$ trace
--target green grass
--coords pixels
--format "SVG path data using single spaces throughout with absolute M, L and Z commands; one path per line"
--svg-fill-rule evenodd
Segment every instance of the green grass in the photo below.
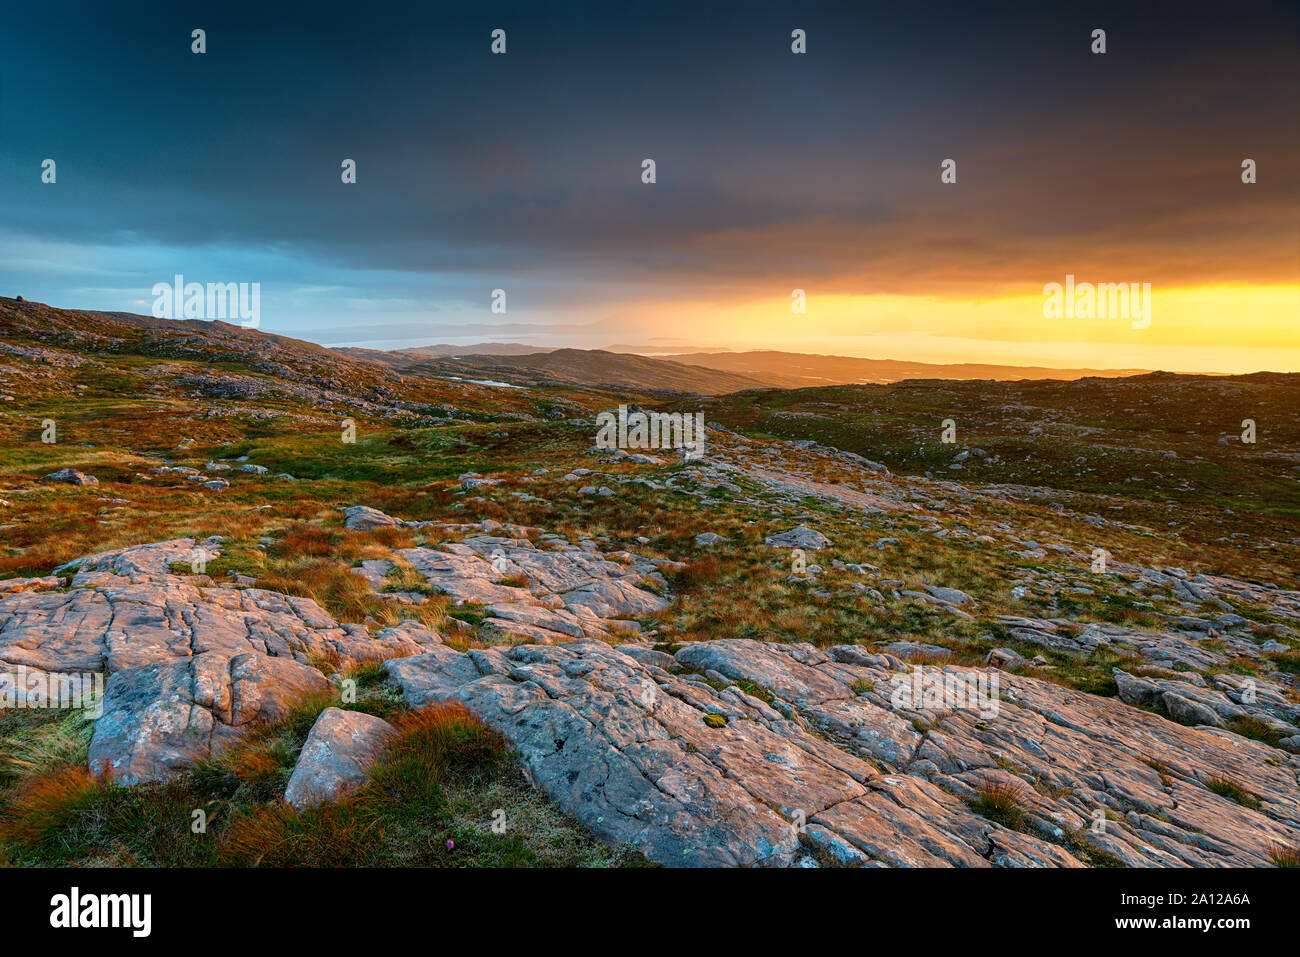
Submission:
M 124 787 L 91 779 L 81 762 L 68 761 L 56 770 L 24 779 L 3 792 L 0 844 L 10 865 L 197 867 L 201 866 L 266 866 L 575 867 L 643 864 L 642 857 L 629 849 L 611 849 L 562 814 L 528 783 L 517 760 L 501 738 L 456 705 L 390 715 L 399 733 L 360 791 L 338 803 L 298 812 L 280 800 L 311 724 L 330 700 L 308 701 L 282 722 L 259 730 L 233 750 L 166 783 Z M 203 812 L 206 826 L 201 834 L 194 831 L 195 811 Z M 373 690 L 373 674 L 363 670 L 358 679 Z M 381 710 L 373 693 L 366 700 L 367 711 Z
M 1206 788 L 1216 794 L 1234 801 L 1248 808 L 1256 809 L 1260 807 L 1261 803 L 1257 797 L 1249 792 L 1236 781 L 1223 777 L 1211 777 L 1204 782 Z
M 86 754 L 93 731 L 93 721 L 80 710 L 0 708 L 0 793 L 24 778 L 39 774 L 49 768 L 80 759 Z
M 638 397 L 579 387 L 474 392 L 441 380 L 362 373 L 346 389 L 369 397 L 379 385 L 408 401 L 459 410 L 452 425 L 421 426 L 419 413 L 378 416 L 344 402 L 326 412 L 286 393 L 248 402 L 208 399 L 199 415 L 185 390 L 152 392 L 155 365 L 266 378 L 251 356 L 232 362 L 208 355 L 105 354 L 49 383 L 35 377 L 0 421 L 0 471 L 15 507 L 1 513 L 0 577 L 44 575 L 63 561 L 109 548 L 172 537 L 225 536 L 222 553 L 206 570 L 218 582 L 234 570 L 278 591 L 311 597 L 342 621 L 387 623 L 414 614 L 436 628 L 446 615 L 477 626 L 482 608 L 454 608 L 400 560 L 381 588 L 427 596 L 418 611 L 374 596 L 350 570 L 361 561 L 438 540 L 431 531 L 348 532 L 341 526 L 340 508 L 365 503 L 406 519 L 513 521 L 689 564 L 667 572 L 673 605 L 640 624 L 662 629 L 654 647 L 672 653 L 688 640 L 731 638 L 875 648 L 900 638 L 942 645 L 957 663 L 977 664 L 996 645 L 1047 658 L 1051 667 L 1018 670 L 1093 695 L 1114 696 L 1112 668 L 1133 663 L 1109 651 L 1077 656 L 1018 641 L 994 619 L 1000 614 L 1040 615 L 1158 630 L 1179 605 L 1166 594 L 1133 594 L 1130 577 L 1094 575 L 1073 555 L 1022 560 L 1004 548 L 999 522 L 1041 542 L 1061 540 L 1083 550 L 1102 542 L 1117 560 L 1283 582 L 1295 577 L 1300 501 L 1292 467 L 1300 436 L 1295 418 L 1273 420 L 1259 450 L 1217 445 L 1248 407 L 1293 408 L 1295 387 L 1279 378 L 992 383 L 921 382 L 746 393 L 680 401 L 754 437 L 811 438 L 885 462 L 898 473 L 1050 490 L 975 500 L 913 485 L 901 491 L 923 512 L 861 513 L 800 487 L 787 495 L 731 472 L 725 478 L 740 495 L 702 475 L 668 493 L 613 481 L 621 474 L 667 480 L 689 466 L 636 467 L 586 457 L 593 430 L 574 421 L 524 421 L 560 404 L 604 408 Z M 220 862 L 615 863 L 522 782 L 512 758 L 470 734 L 405 765 L 345 805 L 297 816 L 277 805 L 319 702 L 167 785 L 125 790 L 78 779 L 91 728 L 74 716 L 44 712 L 0 712 L 0 805 L 26 811 L 0 820 L 15 836 L 10 851 L 17 863 Z M 206 459 L 241 457 L 299 478 L 294 483 L 221 472 L 233 485 L 222 494 L 204 494 L 176 476 L 156 475 L 145 453 L 202 469 Z M 814 583 L 789 583 L 789 558 L 763 546 L 763 536 L 801 521 L 827 532 L 833 548 L 808 558 L 827 569 Z M 959 587 L 981 600 L 973 622 L 892 597 L 880 579 Z M 346 706 L 400 722 L 408 711 L 375 664 L 353 669 L 359 700 Z M 980 793 L 974 805 L 989 818 L 1023 826 L 1022 796 Z M 1225 664 L 1224 671 L 1300 673 L 1300 650 Z M 98 488 L 76 489 L 31 481 L 67 465 L 99 476 Z M 876 479 L 817 463 L 813 477 L 831 487 L 870 486 Z M 506 478 L 503 486 L 463 494 L 456 477 L 470 471 Z M 1237 735 L 1277 744 L 1274 730 L 1252 718 L 1232 725 Z M 46 415 L 59 421 L 60 444 L 42 446 L 32 425 Z M 1009 579 L 1022 574 L 1042 582 L 1031 598 L 1011 598 Z M 1234 598 L 1233 610 L 1260 624 L 1285 620 Z M 879 565 L 879 573 L 860 576 L 831 569 L 833 559 Z M 205 808 L 213 825 L 202 840 L 189 833 L 189 813 Z M 568 484 L 561 476 L 578 463 L 612 475 Z M 586 483 L 616 486 L 616 498 L 598 501 L 575 494 Z M 1231 781 L 1206 787 L 1249 806 L 1254 798 Z M 972 445 L 989 453 L 949 472 L 952 454 Z M 728 538 L 722 545 L 699 550 L 692 535 L 707 528 Z M 938 423 L 957 418 L 959 445 L 938 442 Z M 356 419 L 357 443 L 342 444 L 337 419 Z M 968 534 L 939 538 L 924 531 L 932 520 Z M 1084 839 L 1074 852 L 1093 864 L 1108 861 Z M 513 822 L 501 836 L 489 827 L 497 807 Z M 739 689 L 771 703 L 768 690 L 742 680 Z M 1079 520 L 1087 513 L 1124 523 L 1102 528 Z M 276 408 L 289 416 L 258 420 L 252 407 Z M 884 551 L 873 546 L 883 536 L 902 540 Z M 995 534 L 996 546 L 974 541 L 979 532 Z M 528 482 L 538 465 L 553 471 Z
M 1230 729 L 1239 735 L 1266 743 L 1274 747 L 1279 746 L 1279 741 L 1287 735 L 1258 719 L 1247 715 L 1240 715 L 1233 719 L 1228 725 Z

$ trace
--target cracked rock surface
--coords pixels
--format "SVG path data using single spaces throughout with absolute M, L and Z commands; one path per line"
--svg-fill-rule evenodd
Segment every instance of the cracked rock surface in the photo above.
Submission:
M 807 645 L 777 645 L 737 639 L 689 644 L 676 653 L 675 667 L 724 675 L 721 690 L 593 639 L 558 645 L 456 652 L 446 648 L 387 662 L 385 668 L 412 706 L 455 699 L 471 709 L 518 748 L 533 781 L 570 813 L 611 842 L 631 842 L 654 860 L 673 865 L 785 865 L 793 862 L 802 840 L 843 862 L 922 866 L 1079 866 L 1082 854 L 1104 854 L 1130 865 L 1264 865 L 1272 845 L 1300 838 L 1299 760 L 1283 751 L 1208 728 L 1190 728 L 1111 699 L 1088 695 L 1035 679 L 997 672 L 1001 690 L 996 719 L 974 710 L 916 711 L 893 708 L 890 689 L 914 676 L 888 657 L 845 645 L 824 652 Z M 970 805 L 988 783 L 1010 779 L 1021 798 L 1025 825 L 1013 830 L 980 815 Z M 1257 804 L 1245 807 L 1206 785 L 1224 774 L 1241 783 Z M 919 669 L 922 674 L 974 675 L 972 668 Z M 743 690 L 738 680 L 762 689 L 769 702 Z
M 339 623 L 312 600 L 262 589 L 196 585 L 195 580 L 168 573 L 170 564 L 190 561 L 196 543 L 187 538 L 107 552 L 81 560 L 68 590 L 26 590 L 7 593 L 0 601 L 0 663 L 31 666 L 50 671 L 104 672 L 108 674 L 166 659 L 187 658 L 208 652 L 261 654 L 309 663 L 315 660 L 365 661 L 420 650 L 406 639 L 375 637 L 362 625 Z M 207 543 L 207 558 L 218 555 L 216 544 Z
M 161 780 L 203 758 L 218 756 L 254 725 L 282 719 L 306 694 L 328 692 L 332 686 L 318 670 L 289 659 L 250 653 L 233 656 L 213 651 L 190 658 L 162 661 L 119 671 L 110 678 L 105 689 L 102 715 L 96 722 L 88 756 L 92 772 L 126 785 Z
M 665 585 L 657 563 L 629 553 L 621 553 L 622 562 L 591 548 L 550 541 L 542 548 L 526 537 L 528 530 L 517 528 L 517 536 L 476 535 L 440 546 L 398 549 L 393 554 L 409 563 L 432 588 L 449 596 L 454 602 L 484 605 L 489 615 L 479 626 L 484 636 L 503 636 L 533 643 L 559 643 L 578 637 L 608 638 L 612 632 L 639 632 L 638 617 L 649 615 L 668 607 L 669 601 L 645 586 L 651 582 L 661 588 Z
M 1296 710 L 1281 684 L 1227 673 L 1154 677 L 1116 669 L 1119 698 L 1102 697 L 992 668 L 909 666 L 894 654 L 850 644 L 828 648 L 732 639 L 687 643 L 671 655 L 646 643 L 611 644 L 617 631 L 635 637 L 636 617 L 663 608 L 667 599 L 643 586 L 658 581 L 658 565 L 627 552 L 607 554 L 512 527 L 439 546 L 395 552 L 439 591 L 485 598 L 485 633 L 525 643 L 455 651 L 414 620 L 377 631 L 339 623 L 311 600 L 171 573 L 172 566 L 219 553 L 220 541 L 180 539 L 92 555 L 57 571 L 73 577 L 22 580 L 0 595 L 0 670 L 23 666 L 54 674 L 101 671 L 109 676 L 89 752 L 91 770 L 125 784 L 158 781 L 231 747 L 253 726 L 281 718 L 306 696 L 333 691 L 323 666 L 385 659 L 384 670 L 410 706 L 457 700 L 502 734 L 519 753 L 531 780 L 573 817 L 610 842 L 633 844 L 653 860 L 672 865 L 791 865 L 814 853 L 824 860 L 871 866 L 1076 866 L 1110 860 L 1136 866 L 1267 866 L 1273 848 L 1300 843 Z M 392 733 L 388 724 L 358 713 L 328 709 L 314 727 L 286 796 L 296 807 L 338 799 L 358 785 Z M 944 708 L 897 692 L 923 680 L 984 681 L 994 693 L 978 707 Z M 1033 619 L 1007 619 L 1008 626 L 1055 640 L 1136 642 L 1132 633 Z M 981 796 L 997 785 L 1017 795 L 1015 820 L 982 814 Z M 1282 747 L 1234 734 L 1226 726 L 1244 717 L 1270 725 Z M 939 599 L 970 604 L 969 596 L 937 589 Z M 387 567 L 359 569 L 382 582 Z

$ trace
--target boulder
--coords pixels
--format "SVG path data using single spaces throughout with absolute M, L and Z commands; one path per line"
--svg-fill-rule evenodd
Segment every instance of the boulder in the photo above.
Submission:
M 1199 702 L 1190 699 L 1171 691 L 1167 691 L 1162 694 L 1161 699 L 1165 709 L 1173 719 L 1183 724 L 1194 725 L 1209 725 L 1219 727 L 1223 727 L 1223 722 L 1214 710 Z
M 766 544 L 775 548 L 798 548 L 810 550 L 819 550 L 829 547 L 831 541 L 819 531 L 800 525 L 788 531 L 765 537 Z
M 348 529 L 359 530 L 368 530 L 381 527 L 398 526 L 400 521 L 372 507 L 359 505 L 347 508 L 344 512 L 344 524 Z
M 326 803 L 334 803 L 361 787 L 366 781 L 368 770 L 383 752 L 396 733 L 392 725 L 380 718 L 361 712 L 330 707 L 322 711 L 310 731 L 288 784 L 285 795 L 286 802 L 299 809 Z
M 953 588 L 929 585 L 922 585 L 923 589 L 933 597 L 943 602 L 954 605 L 962 605 L 975 603 L 976 599 L 963 591 Z
M 998 668 L 1012 667 L 1026 664 L 1026 659 L 1013 649 L 1000 647 L 989 651 L 985 658 L 985 663 Z

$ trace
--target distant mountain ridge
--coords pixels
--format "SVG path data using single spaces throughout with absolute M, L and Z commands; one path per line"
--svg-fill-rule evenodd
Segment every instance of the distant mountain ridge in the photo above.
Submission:
M 668 391 L 710 395 L 773 387 L 766 380 L 737 373 L 665 359 L 593 350 L 563 348 L 544 353 L 486 356 L 479 355 L 433 358 L 422 364 L 409 364 L 403 357 L 396 360 L 404 371 L 426 370 L 456 375 L 472 374 L 493 379 L 595 386 L 623 386 L 650 391 Z
M 842 384 L 880 384 L 912 379 L 945 380 L 1063 380 L 1133 376 L 1151 371 L 1138 369 L 1093 370 L 988 364 L 949 364 L 770 351 L 681 352 L 649 356 L 630 351 L 540 347 L 521 343 L 489 342 L 460 346 L 440 344 L 388 351 L 351 347 L 333 348 L 219 321 L 159 319 L 138 314 L 65 309 L 0 297 L 0 333 L 93 351 L 124 352 L 214 360 L 242 360 L 267 373 L 312 380 L 334 389 L 346 384 L 384 391 L 387 369 L 403 374 L 483 378 L 523 384 L 538 383 L 585 386 L 623 386 L 633 389 L 713 395 L 761 389 L 793 389 Z
M 521 352 L 506 352 L 507 344 L 493 344 L 499 347 L 495 354 L 461 352 L 459 347 L 422 347 L 389 352 L 351 349 L 339 350 L 350 356 L 379 360 L 403 371 L 425 362 L 450 359 L 481 374 L 507 378 L 511 375 L 548 376 L 557 381 L 578 381 L 603 384 L 618 382 L 646 387 L 712 394 L 762 388 L 801 388 L 840 384 L 881 384 L 911 379 L 988 380 L 1071 380 L 1089 377 L 1110 378 L 1137 375 L 1152 371 L 1143 369 L 1059 369 L 1047 367 L 972 363 L 950 364 L 771 351 L 725 352 L 669 352 L 650 356 L 621 345 L 606 350 L 544 349 L 515 345 Z
M 774 386 L 789 388 L 836 384 L 884 383 L 913 379 L 1071 380 L 1087 377 L 1121 377 L 1146 373 L 1147 369 L 1111 369 L 1103 370 L 1084 368 L 1057 369 L 1050 367 L 976 363 L 942 364 L 913 361 L 769 351 L 727 352 L 681 354 L 674 357 L 678 362 L 732 372 L 763 380 Z
M 395 350 L 380 350 L 357 347 L 331 347 L 333 351 L 354 358 L 382 361 L 390 365 L 413 364 L 430 359 L 475 355 L 485 356 L 541 354 L 557 351 L 553 348 L 536 346 L 518 343 L 482 342 L 464 346 L 445 344 L 404 348 Z

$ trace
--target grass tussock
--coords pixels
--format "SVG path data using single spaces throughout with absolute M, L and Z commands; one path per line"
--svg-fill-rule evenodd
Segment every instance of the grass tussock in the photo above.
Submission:
M 1276 867 L 1283 868 L 1300 868 L 1300 846 L 1292 845 L 1273 844 L 1269 851 L 1269 858 Z
M 1023 828 L 1027 811 L 1031 801 L 1029 789 L 1007 778 L 986 778 L 975 787 L 975 796 L 967 802 L 975 812 L 1011 830 L 1019 830 Z
M 645 863 L 628 849 L 612 850 L 563 815 L 528 783 L 505 741 L 459 706 L 436 706 L 416 711 L 405 710 L 371 664 L 351 671 L 361 691 L 352 707 L 386 716 L 399 732 L 362 789 L 344 801 L 299 812 L 282 802 L 284 790 L 311 727 L 324 707 L 340 703 L 329 695 L 307 698 L 283 721 L 257 728 L 233 750 L 207 760 L 169 782 L 126 787 L 94 779 L 80 762 L 12 781 L 0 797 L 0 839 L 4 864 L 22 865 L 191 867 L 195 866 L 601 866 Z
M 1235 802 L 1247 808 L 1256 809 L 1260 807 L 1261 803 L 1258 798 L 1243 787 L 1238 781 L 1225 777 L 1217 776 L 1207 779 L 1204 783 L 1206 788 L 1212 792 Z
M 458 705 L 440 705 L 405 714 L 394 722 L 398 735 L 371 772 L 369 783 L 344 803 L 297 812 L 282 804 L 262 807 L 232 823 L 220 854 L 222 863 L 234 866 L 349 866 L 397 863 L 413 866 L 569 866 L 607 863 L 613 857 L 594 838 L 576 830 L 527 786 L 504 741 Z
M 89 808 L 97 797 L 100 787 L 84 766 L 67 765 L 51 773 L 24 780 L 13 790 L 0 823 L 0 844 L 36 847 L 68 823 L 79 811 Z
M 1239 715 L 1230 722 L 1229 727 L 1236 733 L 1244 737 L 1260 741 L 1275 747 L 1279 746 L 1279 742 L 1286 734 L 1263 721 L 1250 715 Z
M 84 763 L 93 730 L 93 721 L 82 711 L 66 711 L 55 709 L 0 709 L 0 791 L 19 780 L 67 764 Z

